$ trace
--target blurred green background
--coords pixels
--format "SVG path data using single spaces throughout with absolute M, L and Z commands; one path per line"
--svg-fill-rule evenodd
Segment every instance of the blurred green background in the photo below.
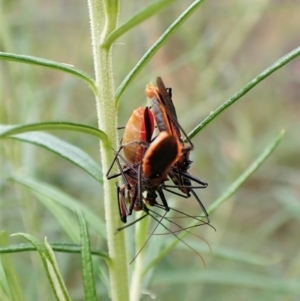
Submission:
M 206 261 L 206 270 L 197 255 L 181 243 L 158 264 L 151 280 L 148 293 L 158 300 L 300 300 L 300 189 L 299 154 L 300 138 L 300 59 L 298 58 L 270 76 L 209 125 L 194 138 L 195 150 L 192 154 L 193 163 L 191 173 L 209 182 L 209 187 L 198 194 L 208 208 L 277 135 L 282 128 L 287 131 L 282 143 L 265 163 L 234 196 L 210 216 L 217 233 L 208 227 L 196 228 L 194 233 L 204 238 L 211 247 L 211 253 L 199 238 L 189 235 L 184 240 L 199 251 Z M 212 111 L 268 66 L 300 44 L 300 1 L 271 0 L 242 1 L 224 0 L 220 1 L 205 1 L 186 23 L 174 34 L 132 83 L 121 99 L 119 110 L 119 125 L 124 125 L 135 108 L 148 103 L 144 91 L 146 83 L 155 82 L 156 76 L 162 76 L 166 85 L 173 88 L 173 97 L 182 127 L 189 132 Z M 93 70 L 87 6 L 85 1 L 64 0 L 60 1 L 29 1 L 1 0 L 0 25 L 0 51 L 36 56 L 70 64 L 92 75 Z M 0 124 L 14 124 L 54 120 L 79 122 L 97 126 L 94 96 L 85 83 L 67 74 L 39 67 L 0 61 Z M 45 150 L 15 141 L 1 141 L 1 178 L 10 174 L 33 176 L 58 188 L 84 203 L 103 218 L 102 191 L 97 182 L 70 163 Z M 46 236 L 49 240 L 70 241 L 56 218 L 43 207 L 29 191 L 10 182 L 1 181 L 1 228 L 8 233 L 27 232 L 41 239 Z M 141 57 L 191 1 L 175 1 L 172 5 L 120 37 L 114 47 L 114 62 L 115 82 L 116 88 Z M 54 300 L 38 255 L 34 252 L 10 255 L 28 300 Z M 58 261 L 73 300 L 83 300 L 79 256 L 57 254 Z M 98 142 L 95 138 L 69 132 L 55 132 L 54 134 L 81 148 L 99 162 Z M 149 1 L 122 1 L 119 25 L 151 2 Z M 103 300 L 109 300 L 103 287 L 100 283 L 97 289 Z M 9 244 L 23 242 L 17 238 L 9 238 Z M 155 245 L 157 237 L 152 237 L 148 245 Z M 105 248 L 105 242 L 95 239 L 100 247 Z M 151 300 L 146 291 L 143 300 Z M 196 203 L 188 205 L 199 209 Z

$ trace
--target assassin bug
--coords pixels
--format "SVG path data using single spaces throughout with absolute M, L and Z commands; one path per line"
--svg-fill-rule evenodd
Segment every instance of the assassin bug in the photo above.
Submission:
M 181 214 L 185 217 L 192 217 L 200 222 L 193 227 L 208 224 L 208 223 L 198 219 L 199 218 L 181 212 L 173 208 L 169 207 L 163 192 L 164 186 L 164 181 L 168 180 L 168 175 L 173 165 L 179 160 L 181 153 L 181 145 L 179 140 L 174 136 L 170 135 L 165 131 L 160 132 L 158 136 L 151 142 L 151 138 L 154 128 L 154 120 L 151 111 L 147 108 L 139 108 L 134 111 L 127 124 L 125 130 L 121 148 L 115 154 L 115 158 L 112 165 L 116 162 L 119 168 L 120 173 L 109 176 L 110 168 L 107 174 L 107 178 L 113 178 L 121 175 L 124 183 L 121 187 L 117 186 L 118 196 L 118 203 L 121 220 L 126 223 L 128 215 L 131 215 L 133 210 L 138 211 L 144 211 L 145 215 L 118 230 L 122 230 L 144 218 L 149 215 L 170 233 L 183 243 L 193 250 L 201 259 L 205 265 L 203 259 L 199 253 L 187 244 L 179 237 L 175 233 L 181 231 L 187 231 L 188 228 L 184 228 L 166 216 L 167 212 L 171 209 L 176 212 Z M 162 223 L 163 219 L 176 226 L 180 230 L 172 231 Z M 165 210 L 164 215 L 150 209 L 147 205 Z M 157 192 L 161 200 L 161 204 L 157 202 Z M 126 192 L 129 205 L 127 209 L 126 201 Z M 122 147 L 125 159 L 120 154 Z M 143 201 L 143 192 L 146 192 L 146 194 Z M 121 165 L 120 160 L 125 164 Z M 156 230 L 157 225 L 151 234 Z M 133 260 L 137 257 L 137 253 Z
M 176 138 L 180 142 L 181 148 L 181 154 L 178 160 L 171 169 L 169 173 L 169 176 L 175 185 L 183 194 L 177 193 L 179 195 L 188 198 L 192 194 L 200 205 L 209 224 L 209 219 L 207 211 L 199 198 L 193 189 L 200 188 L 206 188 L 208 184 L 205 182 L 191 175 L 188 171 L 192 162 L 189 158 L 190 152 L 194 147 L 191 141 L 185 133 L 181 126 L 179 125 L 175 108 L 172 99 L 172 91 L 170 88 L 166 88 L 161 78 L 157 77 L 156 81 L 157 87 L 149 84 L 146 88 L 146 93 L 151 103 L 153 112 L 159 131 L 165 131 Z M 187 142 L 187 143 L 184 142 L 181 136 L 181 131 Z M 201 186 L 193 186 L 191 181 L 192 181 Z M 167 190 L 168 186 L 165 186 Z M 171 192 L 176 194 L 174 191 Z
M 118 185 L 118 202 L 121 221 L 127 223 L 127 216 L 132 214 L 132 210 L 139 211 L 143 210 L 146 214 L 140 218 L 143 218 L 149 214 L 149 210 L 146 204 L 151 206 L 164 209 L 167 213 L 170 209 L 166 199 L 162 189 L 170 191 L 165 188 L 164 181 L 168 180 L 168 175 L 172 167 L 179 159 L 181 152 L 181 146 L 178 139 L 164 131 L 159 134 L 154 141 L 151 142 L 151 138 L 154 128 L 154 119 L 151 111 L 147 108 L 140 107 L 133 112 L 126 126 L 121 147 L 115 154 L 115 158 L 107 174 L 108 179 L 122 176 L 124 184 L 120 187 Z M 113 175 L 109 175 L 112 167 L 116 161 L 120 172 Z M 158 194 L 162 203 L 157 203 L 157 194 Z M 142 193 L 146 192 L 144 204 Z M 128 201 L 128 209 L 126 205 L 126 192 Z M 124 157 L 119 153 L 123 148 Z M 120 159 L 121 159 L 125 165 L 121 166 Z M 179 212 L 173 208 L 172 210 Z

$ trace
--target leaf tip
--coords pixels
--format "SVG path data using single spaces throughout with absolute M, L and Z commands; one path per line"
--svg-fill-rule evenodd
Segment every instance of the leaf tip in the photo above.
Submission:
M 13 237 L 18 236 L 22 236 L 23 234 L 19 232 L 18 233 L 14 233 L 9 236 Z
M 284 130 L 283 128 L 280 132 L 280 137 L 283 137 L 286 132 L 285 128 Z

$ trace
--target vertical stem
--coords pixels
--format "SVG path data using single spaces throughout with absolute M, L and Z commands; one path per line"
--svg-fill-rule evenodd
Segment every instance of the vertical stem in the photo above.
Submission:
M 93 54 L 97 91 L 96 100 L 98 123 L 100 129 L 107 133 L 110 140 L 112 147 L 116 148 L 118 138 L 117 131 L 117 112 L 115 107 L 114 90 L 112 63 L 112 49 L 111 45 L 107 45 L 103 46 L 103 43 L 110 32 L 116 28 L 119 10 L 119 1 L 115 0 L 88 0 L 90 18 Z M 127 253 L 125 243 L 125 230 L 116 234 L 116 229 L 120 226 L 120 222 L 115 183 L 104 178 L 103 184 L 104 186 L 104 203 L 109 255 L 111 259 L 111 263 L 109 267 L 111 294 L 112 301 L 125 301 L 129 300 L 129 289 Z M 113 153 L 108 145 L 100 143 L 101 163 L 104 172 L 108 170 L 109 166 L 113 159 Z
M 134 269 L 132 273 L 132 279 L 130 291 L 130 301 L 139 301 L 141 297 L 143 275 L 145 263 L 145 249 L 144 249 L 147 238 L 147 234 L 151 220 L 148 216 L 137 223 L 136 224 L 136 252 L 137 256 L 134 260 Z M 137 218 L 141 217 L 144 213 L 144 211 L 137 213 Z

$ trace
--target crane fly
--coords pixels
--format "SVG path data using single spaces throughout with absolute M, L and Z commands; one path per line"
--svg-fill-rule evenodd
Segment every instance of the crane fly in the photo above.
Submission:
M 150 84 L 146 88 L 146 94 L 150 100 L 150 101 L 157 126 L 160 132 L 166 132 L 175 137 L 179 142 L 181 146 L 181 154 L 179 158 L 172 167 L 169 172 L 169 176 L 173 182 L 175 186 L 165 186 L 166 190 L 171 191 L 167 189 L 176 187 L 183 193 L 177 193 L 172 190 L 171 192 L 187 198 L 189 198 L 192 194 L 200 206 L 209 224 L 209 217 L 205 208 L 200 199 L 195 192 L 194 189 L 206 188 L 208 184 L 205 182 L 195 177 L 188 172 L 192 162 L 189 158 L 190 154 L 190 151 L 194 149 L 194 146 L 189 138 L 178 122 L 177 114 L 172 99 L 172 92 L 171 88 L 166 88 L 161 78 L 157 77 L 156 81 L 157 87 Z M 192 185 L 192 181 L 196 183 L 196 185 Z M 187 143 L 184 142 L 185 139 Z M 184 139 L 183 141 L 182 135 Z

